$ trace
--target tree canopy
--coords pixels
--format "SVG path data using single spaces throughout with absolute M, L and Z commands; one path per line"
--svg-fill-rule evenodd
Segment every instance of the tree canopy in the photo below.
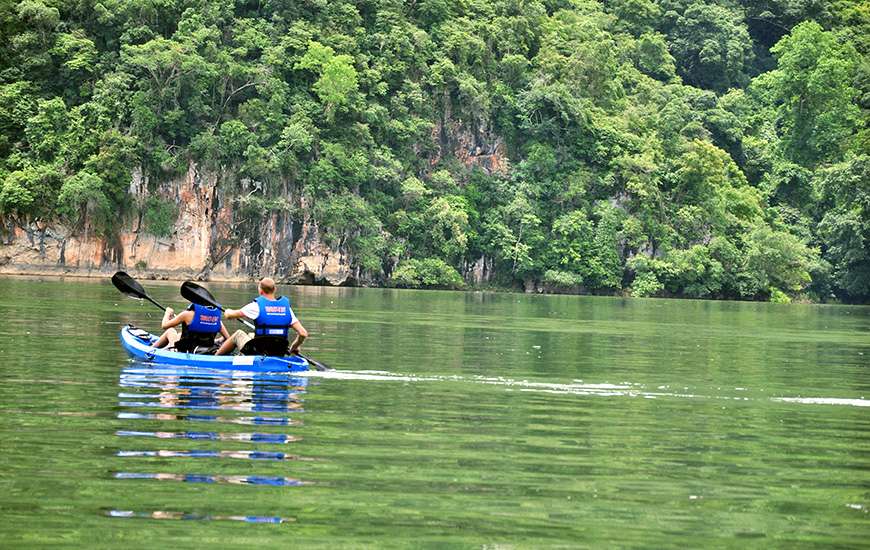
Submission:
M 537 0 L 449 1 L 343 0 L 305 2 L 225 0 L 0 0 L 0 207 L 3 222 L 31 230 L 51 224 L 112 235 L 137 214 L 154 233 L 168 236 L 175 209 L 162 198 L 134 201 L 129 186 L 134 170 L 154 189 L 197 166 L 219 175 L 220 191 L 242 211 L 280 199 L 294 205 L 293 216 L 317 223 L 328 243 L 346 251 L 362 281 L 400 286 L 458 288 L 474 283 L 480 265 L 486 265 L 488 285 L 553 291 L 776 300 L 798 297 L 866 302 L 870 297 L 870 115 L 870 12 L 861 0 L 826 2 L 799 0 Z

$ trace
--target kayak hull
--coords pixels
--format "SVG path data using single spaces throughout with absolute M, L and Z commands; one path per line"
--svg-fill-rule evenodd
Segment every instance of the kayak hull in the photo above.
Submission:
M 178 352 L 153 347 L 153 344 L 158 338 L 150 333 L 146 339 L 138 337 L 131 333 L 129 326 L 125 326 L 120 333 L 120 338 L 122 346 L 133 359 L 140 362 L 181 367 L 187 367 L 256 372 L 301 372 L 309 370 L 308 362 L 304 358 L 297 356 L 280 357 L 233 355 L 217 356 Z

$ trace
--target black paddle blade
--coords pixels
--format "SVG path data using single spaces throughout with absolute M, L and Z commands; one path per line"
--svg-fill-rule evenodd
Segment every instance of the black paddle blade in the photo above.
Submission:
M 215 307 L 224 310 L 211 294 L 206 289 L 191 281 L 185 281 L 181 287 L 180 294 L 187 300 L 198 305 Z
M 123 271 L 119 271 L 114 274 L 111 279 L 114 286 L 121 292 L 129 297 L 146 300 L 158 307 L 165 310 L 165 307 L 148 296 L 143 287 L 129 275 Z
M 147 298 L 147 294 L 142 286 L 129 275 L 125 272 L 119 271 L 112 276 L 111 280 L 114 286 L 122 293 L 134 298 L 143 299 Z

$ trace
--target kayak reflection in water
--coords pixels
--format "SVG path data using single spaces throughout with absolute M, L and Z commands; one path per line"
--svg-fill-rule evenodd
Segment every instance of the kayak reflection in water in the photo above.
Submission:
M 230 319 L 245 318 L 255 323 L 255 333 L 249 333 L 239 329 L 220 346 L 216 354 L 222 355 L 231 353 L 237 349 L 246 354 L 250 353 L 257 354 L 255 350 L 245 349 L 246 344 L 252 343 L 257 339 L 264 337 L 281 340 L 289 345 L 289 329 L 292 328 L 297 333 L 293 343 L 289 347 L 289 354 L 294 354 L 298 352 L 301 345 L 308 335 L 306 330 L 296 317 L 291 308 L 290 300 L 284 296 L 276 297 L 277 288 L 274 280 L 268 277 L 262 279 L 258 285 L 258 296 L 251 302 L 238 310 L 229 309 L 225 310 L 225 318 Z
M 121 386 L 139 389 L 143 381 L 148 381 L 148 388 L 159 388 L 159 393 L 155 393 L 139 398 L 138 393 L 124 394 L 125 400 L 120 402 L 121 406 L 134 407 L 153 407 L 198 410 L 216 410 L 250 412 L 301 412 L 303 408 L 302 396 L 306 390 L 307 380 L 303 378 L 281 378 L 270 376 L 234 376 L 229 372 L 226 376 L 213 376 L 205 377 L 193 375 L 157 376 L 139 375 L 132 379 L 129 375 L 122 381 Z

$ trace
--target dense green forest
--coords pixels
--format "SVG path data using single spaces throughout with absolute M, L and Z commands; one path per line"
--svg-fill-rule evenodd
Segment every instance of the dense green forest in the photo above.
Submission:
M 153 0 L 0 0 L 0 213 L 4 227 L 38 228 L 53 224 L 111 235 L 135 208 L 144 209 L 145 227 L 158 234 L 172 224 L 173 206 L 157 196 L 138 206 L 128 197 L 132 172 L 138 169 L 155 185 L 185 173 L 190 163 L 227 175 L 220 181 L 238 209 L 254 216 L 285 208 L 317 222 L 333 245 L 345 247 L 370 282 L 410 287 L 463 287 L 474 264 L 489 266 L 492 286 L 560 291 L 787 301 L 793 298 L 866 302 L 870 295 L 870 6 L 863 0 Z M 470 143 L 493 153 L 493 165 L 471 162 L 446 151 Z M 256 182 L 255 191 L 240 192 L 243 182 Z

